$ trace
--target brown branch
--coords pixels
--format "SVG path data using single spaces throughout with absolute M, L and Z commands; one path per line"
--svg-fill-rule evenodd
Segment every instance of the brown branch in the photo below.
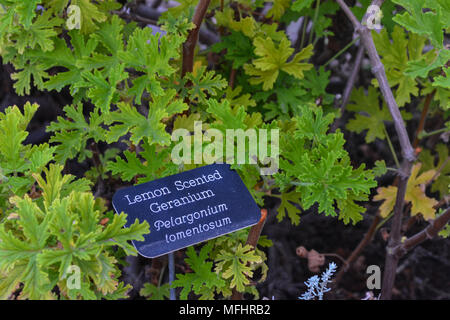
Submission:
M 229 86 L 232 90 L 234 88 L 235 82 L 237 71 L 235 68 L 232 68 L 230 73 L 229 80 Z
M 420 219 L 421 219 L 421 215 L 417 215 L 410 217 L 405 223 L 402 228 L 402 232 L 404 233 L 410 229 L 414 224 L 414 223 Z M 450 196 L 446 195 L 448 196 L 445 196 L 438 202 L 433 206 L 434 209 L 438 209 L 445 204 L 448 205 L 449 203 Z M 436 173 L 433 178 L 426 184 L 424 185 L 426 186 L 432 182 L 437 176 Z M 411 207 L 411 203 L 409 203 L 405 211 L 405 212 L 409 211 Z M 448 161 L 450 161 L 450 157 L 448 157 L 444 163 L 444 164 Z
M 377 79 L 379 84 L 380 89 L 393 119 L 396 132 L 398 136 L 403 157 L 409 162 L 413 162 L 415 159 L 415 153 L 408 136 L 406 129 L 406 127 L 390 87 L 388 83 L 383 64 L 382 64 L 378 55 L 371 35 L 369 29 L 363 28 L 361 32 L 361 37 L 366 47 L 370 59 L 373 65 L 372 71 Z M 409 175 L 409 171 L 404 173 Z
M 399 139 L 403 160 L 401 167 L 399 170 L 398 185 L 396 200 L 394 207 L 394 214 L 392 219 L 390 235 L 387 250 L 384 276 L 381 295 L 381 299 L 390 299 L 391 297 L 395 279 L 395 273 L 398 262 L 398 258 L 393 253 L 393 249 L 397 247 L 401 242 L 401 231 L 404 203 L 408 179 L 411 173 L 412 164 L 415 159 L 415 153 L 408 136 L 406 127 L 388 82 L 385 70 L 377 51 L 370 31 L 364 23 L 360 23 L 347 5 L 343 0 L 336 0 L 351 22 L 358 33 L 369 57 L 372 67 L 372 71 L 378 81 L 380 89 L 394 122 L 395 129 Z M 371 4 L 381 5 L 383 1 L 375 0 Z M 367 15 L 362 19 L 365 21 Z
M 447 208 L 445 212 L 431 222 L 425 229 L 418 233 L 405 240 L 399 245 L 393 249 L 393 253 L 398 259 L 405 255 L 411 249 L 428 239 L 432 239 L 437 235 L 439 231 L 443 229 L 450 220 L 450 208 Z
M 433 90 L 432 92 L 427 95 L 425 100 L 424 105 L 418 127 L 416 131 L 415 138 L 413 144 L 413 148 L 417 148 L 419 144 L 420 141 L 419 136 L 422 131 L 423 131 L 425 124 L 426 117 L 428 113 L 429 107 L 432 99 L 436 91 L 437 90 Z
M 450 160 L 450 156 L 446 158 L 446 159 L 440 166 L 436 171 L 432 178 L 424 184 L 425 188 L 429 186 L 441 173 L 442 171 Z M 403 234 L 405 232 L 418 220 L 420 216 L 416 215 L 409 218 L 402 228 L 402 229 Z M 437 209 L 444 204 L 448 204 L 448 200 L 447 197 L 449 196 L 444 196 L 444 198 L 435 205 L 432 208 Z M 411 204 L 408 204 L 408 205 L 405 211 L 406 213 L 411 208 Z
M 337 258 L 344 264 L 344 268 L 347 269 L 348 269 L 348 265 L 346 259 L 345 259 L 340 255 L 336 253 L 322 253 L 323 256 L 333 257 Z
M 410 162 L 405 159 L 402 164 L 401 170 L 408 173 L 407 175 L 403 173 L 398 178 L 399 180 L 396 201 L 394 207 L 394 212 L 391 224 L 391 229 L 388 242 L 386 256 L 384 274 L 380 299 L 385 300 L 390 300 L 392 295 L 396 274 L 397 265 L 399 260 L 393 252 L 393 248 L 397 247 L 401 242 L 401 231 L 403 214 L 404 210 L 403 210 L 405 201 L 404 200 L 406 194 L 407 184 L 410 174 L 412 166 L 412 162 Z
M 378 212 L 369 228 L 364 237 L 353 251 L 346 261 L 346 268 L 341 268 L 334 279 L 333 284 L 335 286 L 339 283 L 343 276 L 348 270 L 348 269 L 353 263 L 361 253 L 366 246 L 372 241 L 374 234 L 381 219 Z M 418 145 L 419 140 L 417 138 L 419 134 L 423 129 L 426 117 L 429 107 L 431 101 L 435 91 L 427 95 L 417 131 L 416 132 L 416 137 L 413 146 L 415 149 Z M 402 228 L 402 232 L 406 232 L 414 223 L 418 217 L 417 215 L 410 218 Z M 344 103 L 345 99 L 343 99 L 343 105 L 341 106 L 341 110 L 345 107 Z M 409 208 L 405 208 L 405 212 L 409 211 L 410 206 L 409 204 Z M 344 90 L 344 94 L 347 91 L 348 81 L 347 83 L 346 90 Z M 396 178 L 395 185 L 399 182 Z M 430 183 L 434 179 L 431 179 Z
M 203 20 L 206 14 L 209 5 L 211 0 L 200 0 L 195 10 L 192 22 L 194 23 L 196 27 L 190 31 L 186 40 L 183 46 L 182 77 L 188 72 L 193 72 L 194 56 L 194 51 L 198 40 L 200 27 Z
M 445 204 L 448 205 L 450 204 L 450 195 L 446 195 L 448 196 L 444 196 L 444 198 L 439 201 L 434 207 L 435 209 L 439 208 Z
M 261 217 L 258 223 L 252 227 L 251 228 L 245 245 L 249 245 L 255 248 L 259 239 L 262 230 L 266 221 L 267 215 L 267 210 L 262 208 L 261 213 Z

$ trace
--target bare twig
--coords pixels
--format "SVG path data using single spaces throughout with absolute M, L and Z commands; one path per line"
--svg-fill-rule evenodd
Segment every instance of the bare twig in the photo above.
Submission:
M 404 233 L 410 229 L 414 224 L 415 222 L 420 220 L 422 216 L 418 215 L 417 215 L 410 217 L 404 224 L 401 231 Z M 445 196 L 438 202 L 433 206 L 434 209 L 438 209 L 445 204 L 448 205 L 449 203 L 450 196 L 448 195 L 446 196 Z M 405 212 L 409 211 L 411 207 L 411 203 L 409 203 L 405 211 Z M 431 183 L 435 178 L 434 176 L 428 183 Z M 447 160 L 450 160 L 450 157 L 448 157 Z
M 349 100 L 354 84 L 356 80 L 357 75 L 360 69 L 361 62 L 364 54 L 364 47 L 361 45 L 358 49 L 358 50 L 354 64 L 354 66 L 343 93 L 342 102 L 340 109 L 341 109 L 341 113 L 342 113 Z
M 340 255 L 336 253 L 322 253 L 323 256 L 333 257 L 337 258 L 344 264 L 344 268 L 347 269 L 348 269 L 349 266 L 348 265 L 347 261 Z
M 445 212 L 435 219 L 423 230 L 415 235 L 410 237 L 405 240 L 399 245 L 393 249 L 393 253 L 398 259 L 405 255 L 409 250 L 428 239 L 432 239 L 437 235 L 439 231 L 443 229 L 446 224 L 450 221 L 450 208 L 447 208 Z
M 435 209 L 439 208 L 445 204 L 445 205 L 449 205 L 450 203 L 450 195 L 446 195 L 448 196 L 444 196 L 443 199 L 441 199 L 434 207 Z
M 393 254 L 393 249 L 397 247 L 401 242 L 401 228 L 407 183 L 410 175 L 413 162 L 415 159 L 415 153 L 408 136 L 406 127 L 388 82 L 385 70 L 377 51 L 370 31 L 365 24 L 360 22 L 343 0 L 336 0 L 349 19 L 352 23 L 356 31 L 360 34 L 361 40 L 366 50 L 372 65 L 372 71 L 378 81 L 380 89 L 394 122 L 395 129 L 399 139 L 403 160 L 401 167 L 399 170 L 398 185 L 396 200 L 394 207 L 394 215 L 392 219 L 391 230 L 387 250 L 384 276 L 381 295 L 381 299 L 390 299 L 395 279 L 395 272 L 398 262 L 397 256 Z M 379 0 L 375 0 L 371 4 L 381 5 L 383 1 Z
M 380 90 L 382 93 L 393 119 L 396 131 L 398 136 L 402 151 L 403 157 L 410 162 L 415 161 L 415 154 L 408 136 L 404 122 L 388 82 L 384 67 L 377 52 L 370 30 L 364 25 L 359 22 L 350 9 L 343 0 L 336 0 L 353 24 L 355 29 L 360 35 L 363 44 L 367 52 L 372 65 L 372 71 L 377 79 L 379 84 Z
M 412 166 L 412 162 L 404 160 L 402 164 L 401 170 L 405 170 L 402 172 L 408 172 L 408 174 L 401 174 L 398 178 L 398 187 L 396 201 L 394 208 L 394 213 L 391 224 L 391 230 L 387 247 L 384 275 L 382 286 L 381 296 L 380 299 L 385 300 L 391 299 L 393 286 L 395 281 L 397 264 L 398 264 L 398 257 L 393 253 L 393 249 L 401 243 L 401 231 L 403 214 L 404 210 L 403 210 L 405 201 L 404 200 L 406 194 L 407 184 L 410 174 Z

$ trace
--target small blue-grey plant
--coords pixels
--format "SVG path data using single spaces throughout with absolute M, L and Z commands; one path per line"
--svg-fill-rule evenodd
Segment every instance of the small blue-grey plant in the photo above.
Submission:
M 319 300 L 323 300 L 323 294 L 331 290 L 331 289 L 326 286 L 331 282 L 331 278 L 337 269 L 336 263 L 331 262 L 328 267 L 326 271 L 322 273 L 321 278 L 317 275 L 311 277 L 304 283 L 309 289 L 298 298 L 304 300 L 313 300 L 317 297 Z

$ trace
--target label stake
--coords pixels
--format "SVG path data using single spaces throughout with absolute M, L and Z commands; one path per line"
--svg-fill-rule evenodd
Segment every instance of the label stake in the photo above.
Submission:
M 172 283 L 175 279 L 175 275 L 174 258 L 174 254 L 175 253 L 172 252 L 168 253 L 168 262 L 169 276 L 170 294 L 170 300 L 176 300 L 175 290 L 176 289 L 172 288 Z

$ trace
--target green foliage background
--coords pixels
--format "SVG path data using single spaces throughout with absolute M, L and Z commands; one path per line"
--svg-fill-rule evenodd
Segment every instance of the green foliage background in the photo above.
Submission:
M 164 34 L 153 34 L 151 29 L 122 19 L 117 14 L 122 5 L 116 1 L 64 0 L 0 0 L 0 52 L 3 62 L 14 65 L 14 87 L 18 95 L 29 95 L 33 87 L 41 91 L 59 91 L 68 87 L 74 103 L 64 107 L 62 115 L 46 129 L 53 134 L 48 144 L 25 145 L 26 128 L 39 106 L 28 103 L 20 109 L 14 105 L 0 114 L 0 297 L 5 299 L 15 292 L 23 299 L 116 299 L 125 297 L 130 288 L 120 281 L 121 256 L 137 253 L 128 240 L 140 240 L 149 230 L 148 223 L 136 221 L 125 229 L 126 214 L 112 214 L 101 197 L 93 197 L 93 187 L 100 180 L 141 183 L 193 168 L 198 165 L 175 165 L 169 156 L 175 144 L 170 135 L 173 130 L 182 128 L 193 132 L 193 121 L 201 121 L 218 130 L 259 128 L 280 130 L 280 170 L 272 177 L 261 176 L 255 165 L 233 165 L 260 206 L 264 205 L 263 196 L 279 197 L 278 221 L 286 218 L 296 225 L 300 223 L 300 213 L 308 209 L 354 224 L 363 219 L 365 205 L 377 184 L 375 177 L 386 173 L 386 163 L 380 162 L 370 170 L 363 164 L 355 165 L 345 148 L 344 133 L 339 129 L 332 133 L 329 128 L 340 115 L 333 95 L 327 92 L 331 72 L 326 67 L 310 64 L 317 43 L 333 35 L 331 26 L 339 8 L 335 2 L 306 0 L 236 1 L 210 1 L 208 22 L 220 31 L 220 42 L 197 54 L 194 70 L 181 78 L 182 45 L 194 25 L 190 23 L 197 1 L 185 1 L 164 13 L 158 21 Z M 383 4 L 383 30 L 373 36 L 398 104 L 402 107 L 404 120 L 411 120 L 421 110 L 410 106 L 435 91 L 430 112 L 443 117 L 448 132 L 450 73 L 448 67 L 450 52 L 444 44 L 444 34 L 450 27 L 450 8 L 447 0 L 393 0 Z M 263 250 L 245 245 L 248 229 L 209 241 L 198 250 L 193 247 L 187 249 L 185 262 L 193 272 L 178 275 L 173 287 L 181 288 L 181 298 L 192 296 L 208 299 L 231 296 L 233 289 L 259 296 L 251 277 L 258 268 L 263 282 L 267 273 L 266 257 Z M 355 88 L 348 109 L 352 117 L 344 126 L 347 130 L 364 135 L 367 144 L 379 140 L 390 143 L 385 124 L 392 120 L 374 78 L 369 88 Z M 432 182 L 431 191 L 443 197 L 449 194 L 450 162 L 441 168 L 448 154 L 448 146 L 442 145 L 435 150 L 424 150 L 420 157 L 423 170 L 440 170 L 440 175 Z M 88 145 L 92 143 L 112 144 L 120 141 L 129 145 L 124 152 L 110 148 L 81 180 L 63 172 L 68 160 L 84 161 L 95 156 Z M 312 22 L 312 33 L 302 39 L 302 47 L 295 50 L 283 27 L 302 16 Z M 69 289 L 66 284 L 67 269 L 73 263 L 81 268 L 82 289 Z M 141 295 L 160 299 L 168 296 L 168 284 L 146 284 Z M 77 5 L 81 10 L 81 29 L 67 30 L 68 5 Z M 365 0 L 351 10 L 361 19 L 370 1 Z M 214 52 L 221 61 L 213 68 L 207 66 L 206 55 Z M 235 87 L 227 85 L 231 69 L 236 72 Z M 262 236 L 259 246 L 271 246 L 271 241 Z M 261 9 L 268 4 L 271 8 L 261 17 Z M 93 104 L 92 112 L 85 112 L 87 103 Z M 99 222 L 105 217 L 111 217 L 106 225 Z

